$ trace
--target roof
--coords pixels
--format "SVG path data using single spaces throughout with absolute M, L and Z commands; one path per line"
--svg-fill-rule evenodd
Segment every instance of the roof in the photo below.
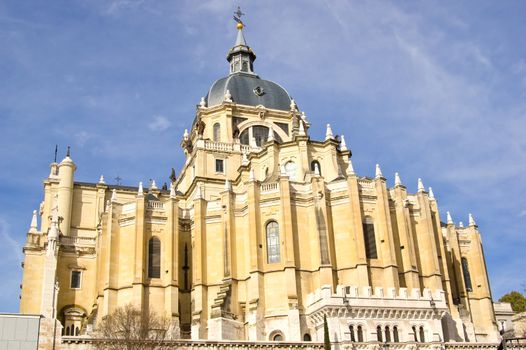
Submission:
M 222 78 L 213 83 L 206 97 L 206 102 L 208 107 L 219 105 L 223 102 L 226 91 L 229 90 L 233 102 L 240 104 L 253 106 L 262 105 L 269 109 L 290 110 L 291 98 L 286 90 L 276 83 L 272 81 L 261 79 L 258 75 L 246 73 L 238 72 Z

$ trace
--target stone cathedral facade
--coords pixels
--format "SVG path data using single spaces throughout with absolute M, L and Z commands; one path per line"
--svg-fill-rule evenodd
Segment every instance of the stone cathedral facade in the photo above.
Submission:
M 255 54 L 246 42 L 240 22 L 234 47 L 228 53 L 229 75 L 214 82 L 197 107 L 195 119 L 180 143 L 187 158 L 178 178 L 172 173 L 170 185 L 159 189 L 155 183 L 133 187 L 109 185 L 101 178 L 97 183 L 75 182 L 76 165 L 69 153 L 60 163 L 51 163 L 49 176 L 44 181 L 44 198 L 31 223 L 26 242 L 20 311 L 60 320 L 63 336 L 87 336 L 97 328 L 97 322 L 117 308 L 129 304 L 170 317 L 176 326 L 172 337 L 186 339 L 267 341 L 323 341 L 323 318 L 327 319 L 331 341 L 410 343 L 495 342 L 498 336 L 480 234 L 471 215 L 468 227 L 454 224 L 449 214 L 442 219 L 432 189 L 426 190 L 419 178 L 417 193 L 409 193 L 397 173 L 391 188 L 377 165 L 375 178 L 361 177 L 354 170 L 344 136 L 335 136 L 328 124 L 324 141 L 309 138 L 310 122 L 282 86 L 259 77 L 254 70 Z

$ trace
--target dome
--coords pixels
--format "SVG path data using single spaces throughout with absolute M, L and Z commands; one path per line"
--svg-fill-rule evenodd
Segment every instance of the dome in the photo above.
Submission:
M 261 79 L 257 75 L 248 73 L 238 72 L 218 80 L 213 83 L 206 97 L 206 105 L 209 107 L 219 105 L 224 101 L 226 90 L 230 92 L 232 101 L 239 104 L 254 106 L 261 105 L 271 109 L 286 110 L 290 109 L 291 98 L 286 90 L 277 84 L 271 81 Z

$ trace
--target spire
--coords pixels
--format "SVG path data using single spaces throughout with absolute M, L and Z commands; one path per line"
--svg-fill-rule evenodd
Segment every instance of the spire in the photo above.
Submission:
M 435 197 L 433 192 L 432 187 L 429 187 L 429 192 L 428 190 L 429 195 L 429 199 L 434 200 L 435 200 Z
M 269 129 L 269 131 L 267 141 L 268 142 L 274 141 L 274 132 L 271 126 Z
M 298 135 L 300 136 L 304 136 L 306 135 L 303 122 L 302 120 L 299 120 L 299 130 Z
M 327 124 L 326 129 L 326 138 L 325 140 L 333 139 L 334 137 L 332 129 L 330 125 L 331 124 Z
M 469 226 L 477 226 L 477 225 L 472 214 L 470 212 L 469 214 Z
M 256 58 L 255 54 L 249 46 L 248 46 L 243 33 L 244 24 L 241 18 L 244 15 L 238 6 L 237 10 L 234 14 L 234 20 L 237 22 L 236 27 L 238 31 L 236 39 L 234 46 L 230 50 L 227 56 L 227 60 L 230 64 L 230 74 L 242 72 L 246 73 L 253 74 L 253 63 Z
M 460 221 L 459 224 L 459 228 L 464 228 L 464 225 L 462 221 Z
M 189 138 L 189 134 L 187 129 L 184 130 L 183 139 L 186 140 Z
M 291 99 L 290 106 L 291 111 L 295 111 L 297 108 L 297 106 L 294 99 Z
M 105 184 L 105 180 L 103 175 L 101 175 L 98 182 L 100 184 Z
M 423 192 L 425 191 L 425 187 L 424 186 L 421 178 L 418 178 L 418 192 Z
M 450 224 L 454 224 L 453 220 L 449 211 L 446 212 L 447 218 L 447 222 L 448 226 Z
M 347 173 L 347 175 L 355 175 L 355 173 L 352 163 L 351 159 L 349 157 L 349 161 L 348 166 L 346 171 Z
M 116 189 L 113 189 L 112 191 L 111 202 L 116 202 L 117 198 L 117 194 Z
M 203 97 L 201 97 L 199 105 L 201 108 L 207 107 L 206 106 L 205 98 Z
M 138 193 L 137 195 L 140 197 L 142 197 L 144 195 L 143 188 L 143 183 L 141 182 L 139 182 Z
M 377 178 L 382 178 L 383 176 L 383 175 L 381 171 L 380 165 L 378 164 L 376 164 L 375 177 L 375 178 L 379 179 Z
M 170 198 L 175 198 L 176 196 L 175 186 L 174 183 L 171 183 L 170 188 Z
M 395 174 L 395 186 L 401 186 L 403 185 L 399 174 L 397 171 Z
M 342 133 L 341 138 L 341 142 L 340 147 L 341 151 L 347 151 L 348 149 L 346 144 L 344 135 Z
M 158 189 L 156 183 L 157 182 L 153 179 L 151 183 L 150 189 L 152 190 L 156 190 Z
M 33 210 L 32 218 L 30 226 L 29 233 L 36 233 L 38 229 L 37 224 L 37 210 Z

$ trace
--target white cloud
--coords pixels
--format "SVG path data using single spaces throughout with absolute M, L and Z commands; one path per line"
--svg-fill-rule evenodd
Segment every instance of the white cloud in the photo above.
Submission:
M 526 209 L 525 209 L 521 211 L 520 211 L 518 215 L 518 217 L 525 217 L 526 215 Z
M 165 117 L 161 115 L 155 115 L 157 116 L 153 116 L 153 121 L 152 121 L 148 124 L 148 128 L 153 131 L 162 131 L 166 130 L 171 126 L 171 122 Z

